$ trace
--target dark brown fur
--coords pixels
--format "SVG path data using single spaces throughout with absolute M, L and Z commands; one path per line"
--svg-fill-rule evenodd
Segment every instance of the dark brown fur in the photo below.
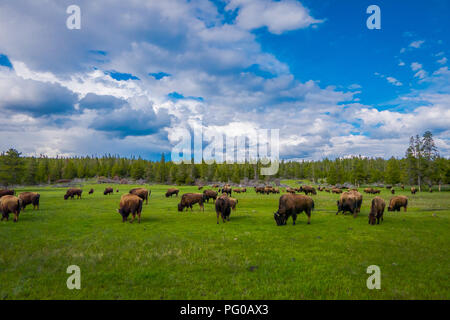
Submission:
M 400 208 L 403 207 L 405 212 L 407 211 L 408 199 L 406 196 L 396 196 L 392 198 L 391 198 L 388 209 L 388 211 L 400 211 Z
M 195 193 L 186 193 L 185 195 L 184 193 L 179 204 L 178 205 L 178 211 L 182 212 L 186 207 L 186 212 L 188 208 L 192 208 L 191 209 L 192 212 L 193 210 L 192 206 L 197 203 L 198 203 L 203 212 L 204 210 L 204 204 L 203 206 L 204 200 L 204 196 L 203 194 Z
M 113 194 L 114 193 L 114 189 L 110 187 L 106 188 L 105 187 L 104 194 L 105 195 Z
M 136 188 L 131 190 L 130 189 L 129 193 L 132 194 L 139 196 L 141 199 L 146 201 L 146 204 L 148 204 L 148 199 L 151 193 L 152 192 L 144 188 Z
M 136 214 L 138 217 L 138 223 L 140 223 L 141 219 L 141 215 L 143 203 L 143 199 L 136 195 L 132 194 L 124 194 L 121 198 L 119 206 L 118 212 L 122 217 L 122 221 L 125 222 L 127 221 L 129 215 L 132 214 L 132 220 L 129 222 L 131 223 L 135 220 Z
M 64 196 L 65 201 L 66 200 L 70 197 L 72 199 L 74 199 L 75 196 L 77 196 L 77 199 L 81 199 L 82 195 L 82 190 L 78 188 L 69 188 Z
M 9 214 L 12 213 L 14 214 L 14 222 L 18 222 L 18 220 L 22 205 L 22 200 L 19 199 L 19 198 L 12 195 L 4 195 L 0 200 L 0 211 L 2 212 L 2 216 L 1 220 L 2 222 L 5 218 L 7 222 L 9 219 Z
M 32 204 L 33 206 L 33 210 L 35 209 L 39 209 L 39 206 L 40 194 L 33 192 L 24 192 L 19 194 L 19 199 L 23 200 L 22 201 L 22 210 L 25 211 L 25 209 L 28 204 Z
M 371 210 L 369 214 L 369 224 L 374 225 L 375 225 L 375 223 L 379 224 L 381 219 L 382 222 L 385 208 L 386 205 L 384 200 L 380 197 L 377 196 L 373 198 L 371 205 Z
M 168 189 L 165 195 L 166 199 L 168 197 L 172 197 L 173 195 L 177 195 L 175 196 L 178 197 L 179 189 L 175 188 L 172 188 Z
M 311 213 L 314 208 L 314 202 L 312 198 L 308 196 L 304 195 L 290 194 L 285 194 L 280 197 L 279 202 L 279 207 L 278 211 L 274 213 L 274 218 L 278 226 L 285 225 L 289 217 L 292 216 L 293 221 L 293 225 L 295 225 L 296 219 L 298 214 L 304 211 L 308 218 L 308 223 L 310 225 Z
M 218 195 L 218 193 L 216 191 L 212 190 L 208 189 L 210 190 L 204 190 L 203 194 L 204 196 L 204 201 L 209 202 L 209 198 L 210 199 L 216 200 Z
M 219 224 L 219 216 L 221 216 L 223 223 L 230 220 L 231 207 L 230 202 L 228 197 L 225 194 L 221 196 L 215 201 L 215 207 L 217 218 L 217 224 Z
M 6 195 L 15 195 L 15 191 L 14 190 L 2 189 L 4 190 L 0 190 L 0 198 Z

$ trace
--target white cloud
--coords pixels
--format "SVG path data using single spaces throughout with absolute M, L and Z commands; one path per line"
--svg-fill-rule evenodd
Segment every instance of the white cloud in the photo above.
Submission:
M 414 61 L 411 65 L 411 69 L 414 71 L 416 71 L 420 69 L 422 69 L 422 64 L 415 62 Z
M 409 47 L 416 48 L 420 48 L 425 41 L 423 40 L 417 40 L 419 41 L 414 41 L 409 44 Z
M 396 86 L 402 86 L 403 84 L 395 78 L 393 77 L 388 76 L 390 77 L 386 77 L 387 81 L 392 84 Z
M 284 32 L 301 28 L 305 28 L 313 24 L 321 23 L 324 20 L 317 20 L 310 16 L 309 11 L 298 2 L 293 0 L 283 0 L 279 1 L 265 0 L 230 0 L 226 7 L 227 10 L 234 10 L 238 9 L 238 14 L 236 18 L 236 24 L 246 30 L 251 30 L 263 27 L 267 27 L 270 32 L 276 34 L 280 34 Z
M 448 60 L 446 57 L 442 57 L 444 58 L 437 60 L 437 63 L 442 64 L 446 64 Z

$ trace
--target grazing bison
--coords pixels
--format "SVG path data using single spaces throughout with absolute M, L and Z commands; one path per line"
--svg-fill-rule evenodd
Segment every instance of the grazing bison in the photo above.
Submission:
M 343 192 L 341 189 L 337 188 L 332 188 L 331 192 L 333 193 L 340 194 Z
M 241 189 L 237 188 L 233 189 L 233 192 L 241 194 L 239 193 L 241 193 Z
M 395 189 L 393 187 L 391 190 L 391 194 L 395 194 Z
M 356 207 L 357 213 L 359 213 L 361 208 L 362 202 L 362 197 L 361 193 L 357 192 L 359 191 L 349 190 L 351 191 L 347 191 L 350 193 L 354 195 L 355 195 L 357 202 L 357 209 Z
M 209 199 L 213 199 L 215 201 L 217 199 L 218 193 L 216 191 L 212 190 L 204 190 L 203 194 L 204 196 L 204 201 L 209 202 Z
M 131 190 L 130 189 L 129 194 L 133 194 L 139 196 L 141 199 L 146 201 L 146 204 L 148 204 L 148 197 L 149 197 L 151 193 L 152 192 L 144 188 L 135 188 Z
M 109 187 L 107 188 L 105 188 L 104 192 L 104 196 L 105 195 L 113 194 L 114 192 L 113 188 Z
M 375 225 L 375 221 L 378 225 L 380 222 L 380 218 L 382 222 L 383 220 L 383 216 L 385 208 L 385 202 L 381 197 L 377 196 L 373 198 L 371 205 L 371 209 L 369 215 L 369 224 L 374 225 Z
M 23 200 L 22 201 L 22 211 L 25 211 L 26 206 L 30 204 L 34 205 L 33 206 L 33 210 L 35 209 L 39 209 L 39 206 L 40 194 L 33 192 L 24 192 L 19 194 L 19 199 Z
M 317 193 L 315 188 L 311 186 L 303 186 L 301 187 L 302 191 L 306 194 L 305 195 L 311 194 L 316 195 Z
M 191 212 L 193 210 L 192 206 L 197 203 L 198 203 L 203 212 L 204 210 L 204 204 L 203 206 L 204 200 L 204 195 L 199 193 L 187 193 L 182 195 L 181 201 L 178 205 L 178 211 L 182 212 L 185 207 L 187 212 L 187 208 L 191 208 Z
M 12 195 L 4 195 L 0 200 L 0 211 L 2 212 L 2 216 L 1 220 L 2 222 L 5 218 L 7 222 L 9 219 L 9 214 L 12 213 L 14 214 L 14 222 L 18 222 L 18 220 L 22 205 L 22 200 Z
M 216 199 L 215 204 L 216 213 L 217 217 L 217 224 L 219 224 L 219 216 L 221 216 L 223 223 L 230 220 L 231 207 L 230 202 L 228 197 L 225 194 Z
M 94 189 L 91 188 L 89 192 L 89 195 L 94 193 Z
M 129 222 L 132 223 L 135 219 L 136 215 L 138 215 L 138 223 L 140 223 L 141 219 L 141 215 L 143 204 L 143 199 L 136 195 L 132 194 L 124 194 L 121 198 L 119 206 L 120 207 L 117 211 L 122 217 L 122 221 L 125 222 L 127 221 L 129 215 L 132 214 L 132 220 Z
M 168 197 L 173 197 L 171 196 L 176 195 L 176 197 L 178 197 L 179 189 L 175 188 L 169 188 L 166 193 L 165 195 L 166 199 Z
M 219 189 L 219 192 L 224 193 L 225 193 L 229 196 L 231 196 L 232 192 L 232 188 L 228 186 L 223 187 L 220 191 Z
M 298 214 L 304 211 L 308 218 L 308 223 L 310 225 L 311 213 L 314 208 L 314 202 L 312 198 L 308 196 L 304 195 L 290 194 L 285 194 L 280 197 L 279 202 L 279 207 L 278 211 L 274 213 L 274 218 L 278 226 L 285 225 L 289 217 L 292 216 L 293 224 L 295 226 L 296 219 Z
M 418 190 L 414 187 L 411 187 L 411 194 L 415 194 L 417 191 Z
M 359 197 L 355 193 L 349 192 L 346 192 L 342 193 L 339 200 L 337 200 L 337 204 L 338 210 L 336 213 L 336 216 L 341 211 L 344 215 L 346 211 L 347 211 L 351 212 L 355 218 L 357 216 L 358 210 Z
M 386 185 L 386 189 L 391 189 L 392 187 L 392 185 Z
M 405 212 L 407 211 L 408 199 L 406 196 L 396 196 L 392 198 L 391 199 L 388 207 L 388 211 L 400 211 L 400 208 L 403 207 Z
M 117 188 L 116 193 L 119 193 L 119 189 L 118 190 Z
M 242 188 L 241 191 L 242 193 L 246 193 L 247 189 L 246 188 Z
M 219 185 L 218 184 L 214 184 L 213 186 L 212 184 L 212 188 L 219 188 Z
M 202 190 L 203 188 L 203 186 L 198 186 L 198 190 Z
M 66 200 L 70 197 L 72 199 L 74 199 L 75 196 L 77 196 L 77 199 L 81 199 L 82 195 L 82 190 L 78 188 L 69 188 L 64 196 L 64 200 Z
M 296 192 L 296 190 L 292 188 L 288 187 L 287 189 L 286 187 L 286 192 L 290 193 L 291 194 L 295 194 Z
M 2 189 L 4 190 L 0 190 L 0 198 L 6 195 L 15 195 L 15 191 L 14 190 Z
M 265 188 L 263 187 L 255 187 L 255 192 L 258 193 L 264 194 L 265 190 Z
M 230 207 L 233 208 L 231 209 L 235 211 L 236 209 L 236 205 L 238 204 L 238 200 L 234 198 L 229 197 Z

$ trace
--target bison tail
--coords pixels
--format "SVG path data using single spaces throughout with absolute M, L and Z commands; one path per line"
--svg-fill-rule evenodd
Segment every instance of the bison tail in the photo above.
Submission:
M 138 212 L 142 212 L 143 204 L 143 200 L 142 199 L 139 201 Z

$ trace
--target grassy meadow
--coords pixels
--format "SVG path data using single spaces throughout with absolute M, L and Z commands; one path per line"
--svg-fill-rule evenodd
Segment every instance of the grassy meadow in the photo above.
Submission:
M 0 299 L 450 299 L 450 192 L 422 192 L 415 195 L 397 190 L 397 194 L 407 195 L 409 199 L 408 212 L 385 212 L 383 224 L 372 226 L 368 224 L 369 205 L 374 196 L 364 194 L 361 214 L 355 219 L 350 215 L 335 215 L 338 195 L 321 192 L 314 196 L 315 206 L 310 225 L 306 225 L 306 215 L 300 214 L 294 227 L 290 218 L 286 226 L 278 227 L 273 218 L 280 195 L 256 195 L 252 188 L 245 194 L 233 194 L 240 201 L 229 223 L 217 225 L 213 201 L 206 205 L 203 213 L 196 204 L 193 212 L 178 212 L 176 207 L 181 197 L 165 199 L 164 194 L 169 186 L 157 185 L 147 186 L 152 192 L 148 205 L 144 205 L 141 224 L 122 223 L 121 217 L 116 211 L 121 195 L 133 187 L 129 185 L 111 186 L 121 191 L 109 196 L 103 196 L 104 185 L 83 185 L 83 200 L 63 200 L 66 188 L 27 188 L 16 191 L 35 191 L 41 194 L 40 211 L 33 211 L 31 206 L 21 213 L 18 224 L 11 220 L 0 222 Z M 381 270 L 381 290 L 369 290 L 366 286 L 367 275 L 366 270 L 369 265 L 378 265 Z M 69 265 L 78 265 L 81 269 L 81 290 L 70 290 L 65 286 L 68 275 L 66 270 Z M 180 195 L 185 192 L 198 192 L 197 187 L 180 187 Z M 393 196 L 385 188 L 381 195 L 387 202 Z M 93 195 L 87 195 L 90 188 L 96 189 Z

